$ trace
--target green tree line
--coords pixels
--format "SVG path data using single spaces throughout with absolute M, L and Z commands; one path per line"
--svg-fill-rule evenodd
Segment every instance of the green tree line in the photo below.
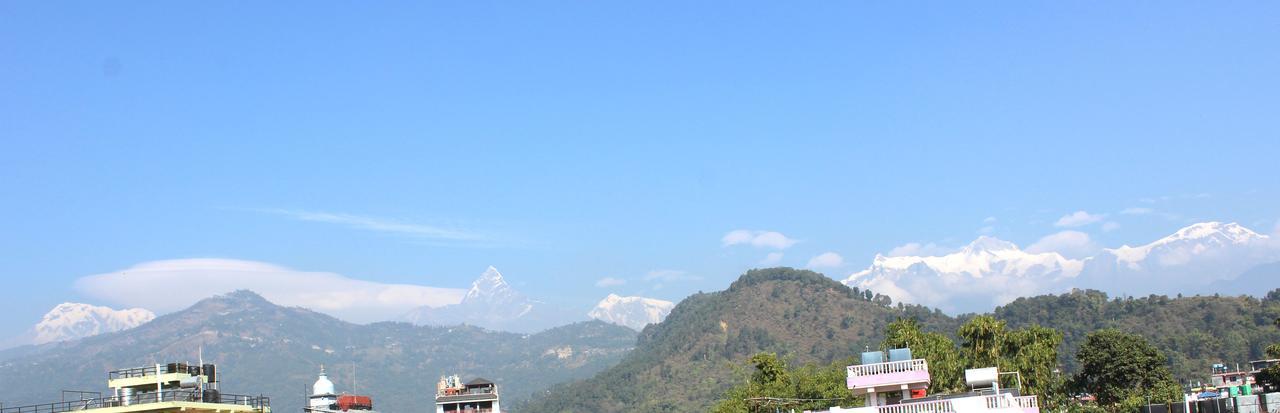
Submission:
M 1002 372 L 1016 372 L 1016 375 L 1001 375 L 1002 388 L 1020 387 L 1021 393 L 1039 396 L 1042 407 L 1048 411 L 1129 411 L 1144 403 L 1160 403 L 1181 400 L 1181 389 L 1170 373 L 1165 356 L 1142 337 L 1113 329 L 1104 329 L 1091 332 L 1074 356 L 1081 369 L 1075 376 L 1064 376 L 1058 361 L 1063 335 L 1056 330 L 1034 325 L 1017 329 L 1009 328 L 1005 322 L 990 316 L 976 316 L 957 328 L 955 342 L 948 335 L 925 331 L 916 319 L 901 318 L 887 325 L 881 349 L 911 348 L 914 356 L 928 361 L 931 379 L 929 394 L 961 393 L 968 390 L 964 380 L 964 370 L 973 368 L 996 367 Z M 774 353 L 758 353 L 751 357 L 745 367 L 752 373 L 724 394 L 714 409 L 715 413 L 742 413 L 773 410 L 773 406 L 788 409 L 821 409 L 832 406 L 860 406 L 864 401 L 846 388 L 846 366 L 853 363 L 851 358 L 826 365 L 808 364 L 792 366 Z M 1085 402 L 1072 395 L 1092 394 L 1095 401 Z

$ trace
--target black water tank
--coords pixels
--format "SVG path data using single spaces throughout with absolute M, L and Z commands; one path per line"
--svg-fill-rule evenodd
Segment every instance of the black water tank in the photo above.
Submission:
M 176 373 L 177 371 L 177 363 L 168 363 L 166 367 L 166 369 L 164 373 Z
M 221 403 L 220 396 L 220 391 L 211 389 L 207 389 L 203 391 L 202 397 L 202 401 L 206 403 Z
M 207 382 L 212 383 L 217 381 L 216 373 L 216 369 L 215 365 L 211 364 L 204 364 L 201 369 L 204 374 L 207 378 Z

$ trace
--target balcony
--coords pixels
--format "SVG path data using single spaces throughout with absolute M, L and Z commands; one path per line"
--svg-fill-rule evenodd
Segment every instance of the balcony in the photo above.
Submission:
M 847 388 L 857 391 L 862 389 L 861 393 L 876 392 L 878 388 L 886 388 L 882 391 L 903 390 L 910 388 L 926 388 L 930 382 L 927 360 L 922 359 L 905 360 L 847 366 Z

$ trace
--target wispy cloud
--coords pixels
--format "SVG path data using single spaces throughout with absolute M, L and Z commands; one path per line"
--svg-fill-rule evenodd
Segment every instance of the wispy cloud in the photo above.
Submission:
M 729 232 L 722 237 L 722 246 L 745 245 L 783 250 L 788 248 L 798 242 L 797 240 L 790 238 L 779 232 L 773 231 L 768 231 L 739 229 Z
M 836 268 L 844 265 L 844 258 L 835 252 L 825 252 L 810 259 L 807 264 L 807 268 Z
M 418 238 L 449 241 L 459 241 L 470 242 L 491 241 L 488 237 L 476 232 L 400 221 L 391 219 L 342 213 L 281 209 L 251 209 L 253 211 L 276 215 L 300 221 L 325 223 L 339 225 L 354 229 L 377 232 L 390 233 Z
M 618 278 L 610 277 L 605 277 L 596 281 L 595 285 L 598 287 L 606 287 L 617 286 L 626 284 L 626 280 Z
M 302 306 L 353 322 L 368 322 L 392 320 L 410 310 L 423 306 L 437 307 L 459 302 L 466 290 L 409 284 L 392 284 L 358 279 L 335 273 L 302 271 L 262 262 L 215 258 L 203 258 L 144 262 L 121 270 L 78 278 L 74 285 L 81 294 L 116 305 L 143 307 L 161 314 L 185 308 L 199 298 L 172 292 L 195 281 L 200 283 L 203 292 L 211 295 L 225 293 L 240 289 L 249 289 L 278 304 L 290 306 Z
M 1076 259 L 1088 257 L 1098 252 L 1100 248 L 1091 238 L 1088 234 L 1078 231 L 1066 230 L 1043 237 L 1026 248 L 1026 252 L 1035 253 L 1056 252 L 1068 258 Z
M 1078 227 L 1088 225 L 1100 221 L 1107 216 L 1104 214 L 1091 214 L 1086 211 L 1080 210 L 1062 217 L 1057 220 L 1054 225 L 1058 227 Z

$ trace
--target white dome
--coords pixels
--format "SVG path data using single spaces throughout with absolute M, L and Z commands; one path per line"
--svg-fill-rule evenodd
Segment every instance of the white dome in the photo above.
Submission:
M 327 378 L 322 365 L 320 374 L 313 386 L 313 395 L 318 395 L 335 394 L 335 385 Z

